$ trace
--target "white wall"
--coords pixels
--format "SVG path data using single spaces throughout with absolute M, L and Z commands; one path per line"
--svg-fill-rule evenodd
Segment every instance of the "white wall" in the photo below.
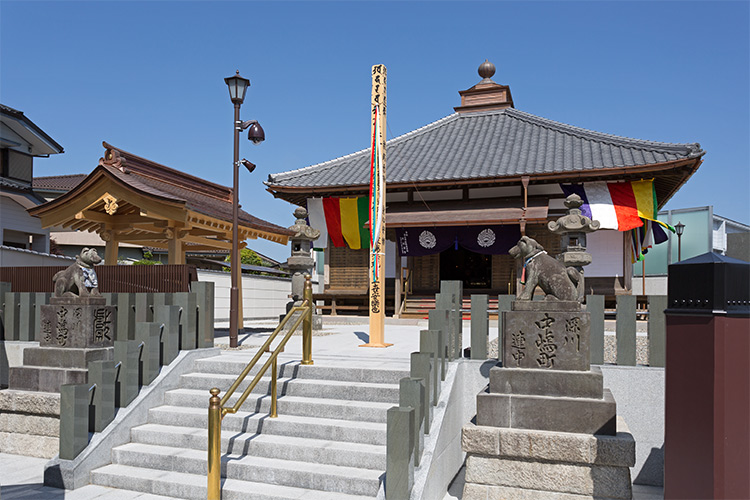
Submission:
M 70 257 L 53 255 L 26 250 L 3 246 L 0 246 L 0 267 L 44 266 L 58 266 L 63 265 L 68 266 L 76 260 Z
M 270 319 L 278 319 L 280 315 L 286 313 L 286 304 L 290 301 L 291 287 L 291 278 L 253 275 L 242 275 L 243 295 L 243 315 L 245 320 Z M 198 281 L 209 281 L 215 283 L 215 322 L 229 322 L 229 307 L 231 283 L 231 278 L 229 273 L 218 271 L 198 270 Z M 313 280 L 313 290 L 317 292 L 318 286 L 317 281 Z
M 587 234 L 587 250 L 592 256 L 592 263 L 584 268 L 585 277 L 602 277 L 623 276 L 623 233 L 613 230 L 599 230 L 595 232 Z
M 7 238 L 2 234 L 8 231 L 16 231 L 23 234 L 19 235 L 23 241 L 16 241 L 18 238 L 9 238 L 16 243 L 28 243 L 28 235 L 33 235 L 33 244 L 32 249 L 41 252 L 49 252 L 49 231 L 46 229 L 42 229 L 40 219 L 30 216 L 25 209 L 35 206 L 33 202 L 24 196 L 15 194 L 3 193 L 0 196 L 0 237 Z

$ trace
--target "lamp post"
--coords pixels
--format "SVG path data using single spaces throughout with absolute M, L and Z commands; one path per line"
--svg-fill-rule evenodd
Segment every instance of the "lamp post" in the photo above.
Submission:
M 250 173 L 255 169 L 255 165 L 245 159 L 239 160 L 239 136 L 241 131 L 249 127 L 248 139 L 257 145 L 265 139 L 264 131 L 257 121 L 251 120 L 243 122 L 240 118 L 240 108 L 244 100 L 247 89 L 250 85 L 250 81 L 240 76 L 238 70 L 235 76 L 224 78 L 229 90 L 231 100 L 234 105 L 234 125 L 233 188 L 232 213 L 232 236 L 231 261 L 230 317 L 230 325 L 229 329 L 230 347 L 238 347 L 238 334 L 240 326 L 239 313 L 239 291 L 241 272 L 241 263 L 239 253 L 239 197 L 238 193 L 239 183 L 239 166 L 244 165 Z
M 682 261 L 681 260 L 681 237 L 684 231 L 685 225 L 680 222 L 679 221 L 675 228 L 678 239 L 678 262 Z

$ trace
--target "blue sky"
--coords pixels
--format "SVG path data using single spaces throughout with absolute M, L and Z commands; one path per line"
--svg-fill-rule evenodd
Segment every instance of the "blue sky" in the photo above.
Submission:
M 750 224 L 750 2 L 733 2 L 512 2 L 486 1 L 392 2 L 106 1 L 0 1 L 0 102 L 21 110 L 65 148 L 65 153 L 35 162 L 35 176 L 91 172 L 103 152 L 102 141 L 147 158 L 224 185 L 232 185 L 232 108 L 223 79 L 238 70 L 253 82 L 242 108 L 242 119 L 259 119 L 268 139 L 258 147 L 243 139 L 240 155 L 259 165 L 254 174 L 241 173 L 240 197 L 244 210 L 285 227 L 293 223 L 292 206 L 267 194 L 262 183 L 269 174 L 303 167 L 367 148 L 369 138 L 370 67 L 382 63 L 388 68 L 388 138 L 398 136 L 450 114 L 461 99 L 457 93 L 478 83 L 477 66 L 487 58 L 496 65 L 495 82 L 510 85 L 516 108 L 547 118 L 606 133 L 665 142 L 699 142 L 707 152 L 703 165 L 665 208 L 713 205 L 716 214 Z M 250 247 L 284 260 L 289 249 L 272 243 L 252 241 Z

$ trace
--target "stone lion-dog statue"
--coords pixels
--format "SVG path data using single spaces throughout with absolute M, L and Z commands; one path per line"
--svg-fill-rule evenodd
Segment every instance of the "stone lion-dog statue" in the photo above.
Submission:
M 98 288 L 98 280 L 94 269 L 94 265 L 101 263 L 102 259 L 98 254 L 95 248 L 83 248 L 79 255 L 76 256 L 76 262 L 67 268 L 56 273 L 53 277 L 55 292 L 55 297 L 82 297 L 91 295 L 96 296 L 100 295 Z
M 520 282 L 524 287 L 522 292 L 518 295 L 517 300 L 532 300 L 535 289 L 538 285 L 546 295 L 545 300 L 580 301 L 582 297 L 582 288 L 583 280 L 580 272 L 574 268 L 565 266 L 558 260 L 550 256 L 538 242 L 528 236 L 523 236 L 514 247 L 509 250 L 509 254 L 516 259 L 522 261 L 523 269 Z

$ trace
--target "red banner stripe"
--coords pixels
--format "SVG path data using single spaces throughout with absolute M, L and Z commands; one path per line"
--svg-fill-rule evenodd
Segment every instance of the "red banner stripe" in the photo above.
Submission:
M 335 247 L 345 247 L 346 245 L 342 233 L 339 198 L 328 198 L 323 198 L 323 206 L 326 219 L 326 224 L 329 236 L 332 242 Z
M 638 214 L 636 198 L 630 182 L 623 182 L 621 183 L 608 183 L 607 186 L 615 209 L 619 231 L 627 231 L 642 226 L 643 223 Z

